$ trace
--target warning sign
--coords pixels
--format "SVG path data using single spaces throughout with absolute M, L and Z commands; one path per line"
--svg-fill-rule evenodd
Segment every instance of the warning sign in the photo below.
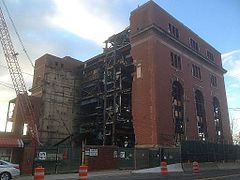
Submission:
M 92 156 L 98 156 L 98 149 L 90 149 L 89 155 Z
M 39 152 L 38 157 L 39 160 L 46 160 L 46 152 Z

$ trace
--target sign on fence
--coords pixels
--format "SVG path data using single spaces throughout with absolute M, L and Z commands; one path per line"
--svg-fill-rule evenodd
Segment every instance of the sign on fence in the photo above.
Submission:
M 121 152 L 120 153 L 120 158 L 124 159 L 125 158 L 125 154 L 127 154 L 123 151 Z
M 89 154 L 89 156 L 96 156 L 94 157 L 98 156 L 98 149 L 90 149 Z
M 38 157 L 39 160 L 46 160 L 46 152 L 39 152 Z

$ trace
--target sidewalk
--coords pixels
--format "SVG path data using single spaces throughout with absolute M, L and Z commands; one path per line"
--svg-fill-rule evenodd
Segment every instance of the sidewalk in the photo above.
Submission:
M 90 172 L 88 173 L 88 177 L 92 177 L 109 176 L 113 176 L 126 175 L 130 175 L 132 171 L 128 170 L 108 170 L 104 171 L 96 171 Z M 70 173 L 68 174 L 59 174 L 45 175 L 44 179 L 47 180 L 75 180 L 79 178 L 78 175 L 78 173 Z M 14 179 L 18 180 L 33 180 L 34 177 L 32 176 L 21 176 Z
M 146 173 L 156 173 L 160 174 L 161 170 L 161 168 L 159 167 L 153 167 L 155 168 L 150 168 L 137 170 L 133 170 L 132 172 L 133 174 Z M 182 166 L 181 163 L 175 163 L 177 164 L 173 164 L 167 165 L 167 171 L 171 173 L 174 173 L 183 172 Z

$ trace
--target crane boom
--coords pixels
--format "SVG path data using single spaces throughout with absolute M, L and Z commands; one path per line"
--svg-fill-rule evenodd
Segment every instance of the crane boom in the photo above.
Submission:
M 34 113 L 32 104 L 29 97 L 27 93 L 27 90 L 19 63 L 18 61 L 17 54 L 14 49 L 5 19 L 2 10 L 0 6 L 0 39 L 7 64 L 8 68 L 13 84 L 16 94 L 19 99 L 19 103 L 21 112 L 23 118 L 28 124 L 28 128 L 31 135 L 33 139 L 36 143 L 40 144 L 38 132 L 36 124 L 36 118 Z

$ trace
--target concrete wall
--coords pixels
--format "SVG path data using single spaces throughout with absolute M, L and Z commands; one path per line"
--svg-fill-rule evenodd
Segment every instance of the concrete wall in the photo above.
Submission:
M 39 120 L 39 130 L 41 142 L 44 144 L 54 144 L 60 141 L 68 136 L 72 133 L 72 122 L 75 115 L 73 112 L 73 108 L 75 96 L 75 69 L 83 64 L 81 62 L 69 57 L 60 58 L 52 55 L 47 54 L 36 60 L 33 82 L 32 91 L 33 96 L 41 97 L 43 103 L 41 105 L 41 112 Z

